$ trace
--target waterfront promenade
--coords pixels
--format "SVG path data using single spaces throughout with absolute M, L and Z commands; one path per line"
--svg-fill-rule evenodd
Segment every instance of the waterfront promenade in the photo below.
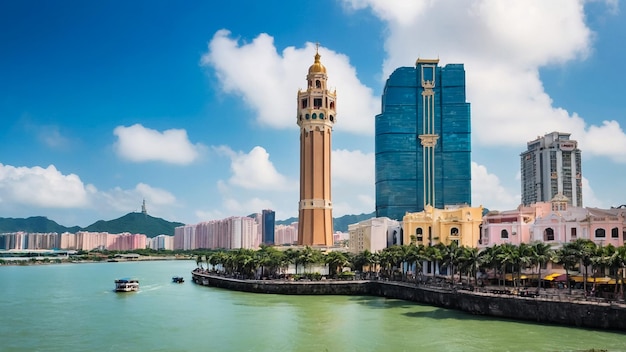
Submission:
M 296 295 L 368 295 L 399 299 L 467 312 L 471 314 L 545 323 L 599 329 L 626 331 L 626 304 L 622 302 L 586 298 L 579 295 L 568 295 L 550 290 L 541 290 L 539 295 L 520 295 L 506 289 L 486 287 L 476 290 L 461 286 L 441 285 L 425 285 L 405 282 L 372 280 L 352 280 L 348 281 L 336 280 L 306 281 L 272 280 L 243 280 L 221 276 L 198 270 L 193 270 L 192 280 L 197 284 L 245 292 Z

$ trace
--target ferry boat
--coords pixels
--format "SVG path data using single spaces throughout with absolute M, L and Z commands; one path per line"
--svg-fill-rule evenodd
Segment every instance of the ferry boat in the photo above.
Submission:
M 176 276 L 172 278 L 172 281 L 175 283 L 182 283 L 184 282 L 184 278 L 179 276 Z
M 139 289 L 139 281 L 135 279 L 129 279 L 125 278 L 123 279 L 119 279 L 115 280 L 115 292 L 127 292 L 138 291 Z

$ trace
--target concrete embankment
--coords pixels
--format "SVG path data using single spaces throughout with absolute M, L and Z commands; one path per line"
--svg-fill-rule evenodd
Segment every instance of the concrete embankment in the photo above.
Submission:
M 534 298 L 435 288 L 396 282 L 359 280 L 353 281 L 322 281 L 302 282 L 270 280 L 240 280 L 196 272 L 192 272 L 193 281 L 197 284 L 253 293 L 307 295 L 370 295 L 404 300 L 467 312 L 472 314 L 580 327 L 626 331 L 626 305 L 606 302 L 552 300 L 539 297 Z

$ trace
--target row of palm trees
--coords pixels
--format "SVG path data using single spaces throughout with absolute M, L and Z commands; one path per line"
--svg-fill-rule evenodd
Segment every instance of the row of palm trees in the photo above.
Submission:
M 607 268 L 616 282 L 615 292 L 619 286 L 623 296 L 623 285 L 619 276 L 626 268 L 626 246 L 616 247 L 611 245 L 599 246 L 589 239 L 578 239 L 566 244 L 554 251 L 549 244 L 538 242 L 517 245 L 509 244 L 495 245 L 481 250 L 472 247 L 460 246 L 454 242 L 450 245 L 438 244 L 433 246 L 415 245 L 395 245 L 376 252 L 365 251 L 355 254 L 337 251 L 322 252 L 318 249 L 307 247 L 282 250 L 269 246 L 261 246 L 259 250 L 243 249 L 210 252 L 198 256 L 196 261 L 199 267 L 206 261 L 207 267 L 219 268 L 225 273 L 251 279 L 260 277 L 275 278 L 283 276 L 291 264 L 295 265 L 296 274 L 307 275 L 315 265 L 326 265 L 330 278 L 340 277 L 346 268 L 363 273 L 367 277 L 375 276 L 395 280 L 414 280 L 418 283 L 430 279 L 422 275 L 425 270 L 431 276 L 445 275 L 453 282 L 479 283 L 478 273 L 492 272 L 497 274 L 498 285 L 503 285 L 508 274 L 511 278 L 513 286 L 520 285 L 523 272 L 537 273 L 537 290 L 543 285 L 542 268 L 549 262 L 560 265 L 565 269 L 568 283 L 570 273 L 574 271 L 582 272 L 584 289 L 587 290 L 588 277 L 603 276 Z

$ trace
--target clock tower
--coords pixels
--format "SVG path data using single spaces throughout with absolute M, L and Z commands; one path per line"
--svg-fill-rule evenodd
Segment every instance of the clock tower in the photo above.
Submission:
M 331 191 L 331 145 L 332 129 L 336 119 L 336 92 L 328 91 L 326 68 L 321 64 L 318 43 L 313 65 L 309 68 L 307 78 L 307 89 L 298 91 L 297 102 L 297 123 L 300 128 L 300 189 L 298 239 L 298 245 L 324 247 L 329 247 L 333 245 L 333 225 Z

